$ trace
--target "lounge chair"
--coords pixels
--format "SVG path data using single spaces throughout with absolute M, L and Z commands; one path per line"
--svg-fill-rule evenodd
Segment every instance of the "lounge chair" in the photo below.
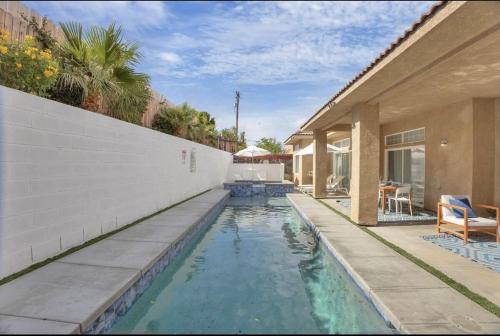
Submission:
M 333 177 L 333 175 L 329 175 L 326 182 L 326 190 L 327 194 L 332 193 L 336 191 L 341 191 L 347 194 L 348 192 L 346 188 L 340 186 L 341 183 L 345 176 L 341 176 Z M 306 185 L 299 185 L 298 188 L 301 192 L 309 194 L 312 193 L 313 189 L 313 185 L 312 184 L 308 184 Z
M 444 232 L 455 235 L 464 239 L 464 244 L 467 244 L 468 240 L 468 235 L 470 231 L 477 231 L 492 235 L 496 237 L 496 242 L 500 242 L 499 237 L 500 210 L 498 207 L 478 204 L 474 206 L 477 208 L 491 209 L 496 211 L 496 219 L 480 217 L 471 217 L 469 212 L 466 207 L 451 204 L 451 200 L 456 200 L 467 199 L 470 205 L 472 206 L 470 196 L 466 195 L 442 195 L 440 201 L 437 205 L 438 207 L 437 232 L 439 233 Z M 463 219 L 457 214 L 457 211 L 463 215 Z

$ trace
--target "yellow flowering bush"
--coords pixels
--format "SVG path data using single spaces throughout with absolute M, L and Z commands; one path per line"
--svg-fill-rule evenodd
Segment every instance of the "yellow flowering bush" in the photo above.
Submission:
M 58 65 L 57 60 L 53 59 L 51 51 L 47 49 L 39 50 L 32 36 L 26 36 L 24 42 L 11 41 L 8 33 L 4 31 L 0 30 L 0 85 L 2 85 L 41 96 L 45 95 L 47 90 L 55 83 L 58 71 Z

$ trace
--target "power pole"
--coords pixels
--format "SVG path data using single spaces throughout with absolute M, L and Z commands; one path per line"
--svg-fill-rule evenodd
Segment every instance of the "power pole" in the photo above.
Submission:
M 237 91 L 235 93 L 235 103 L 236 121 L 236 146 L 238 150 L 238 145 L 239 135 L 238 130 L 239 112 L 239 107 L 240 93 L 241 92 Z

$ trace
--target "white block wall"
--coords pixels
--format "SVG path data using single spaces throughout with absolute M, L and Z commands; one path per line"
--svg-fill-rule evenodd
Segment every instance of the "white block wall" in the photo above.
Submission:
M 0 86 L 0 278 L 8 275 L 102 234 L 108 232 L 224 182 L 232 160 L 229 153 L 87 111 Z M 190 154 L 193 149 L 196 153 L 196 172 L 190 172 Z M 186 151 L 185 162 L 182 161 L 182 150 Z
M 258 180 L 258 176 L 260 176 L 264 179 L 268 181 L 277 181 L 282 182 L 284 179 L 284 164 L 280 163 L 270 164 L 272 163 L 254 163 L 253 165 L 250 163 L 236 163 L 231 165 L 228 174 L 228 181 L 233 181 L 239 179 L 237 177 L 238 175 L 245 180 Z

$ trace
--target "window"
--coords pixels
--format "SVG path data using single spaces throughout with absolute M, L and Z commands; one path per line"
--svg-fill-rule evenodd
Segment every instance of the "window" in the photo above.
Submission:
M 341 140 L 334 143 L 333 142 L 333 146 L 343 149 L 349 149 L 351 141 L 350 142 L 350 138 L 346 138 L 346 139 Z
M 385 136 L 385 145 L 388 146 L 406 144 L 424 141 L 425 139 L 425 128 L 421 128 L 398 133 L 393 134 Z
M 300 157 L 299 155 L 295 155 L 295 172 L 297 175 L 300 171 L 300 160 L 299 162 Z

